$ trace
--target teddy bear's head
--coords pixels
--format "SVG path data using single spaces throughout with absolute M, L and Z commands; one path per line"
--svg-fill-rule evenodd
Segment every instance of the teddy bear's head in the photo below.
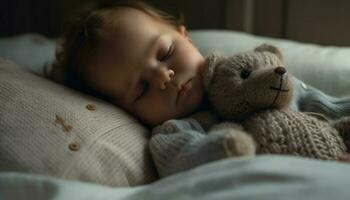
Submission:
M 263 44 L 252 51 L 235 55 L 228 57 L 216 54 L 209 55 L 206 59 L 203 74 L 203 81 L 209 100 L 217 112 L 224 118 L 230 120 L 240 120 L 253 113 L 268 108 L 282 108 L 288 106 L 293 97 L 293 78 L 286 70 L 283 66 L 282 57 L 281 53 L 277 47 L 271 45 Z

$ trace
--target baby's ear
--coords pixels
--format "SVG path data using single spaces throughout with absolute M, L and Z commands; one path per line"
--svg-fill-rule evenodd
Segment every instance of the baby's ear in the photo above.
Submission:
M 224 56 L 221 54 L 217 52 L 213 52 L 215 53 L 212 53 L 206 57 L 205 62 L 203 68 L 203 79 L 204 87 L 207 88 L 210 86 L 212 79 L 214 75 L 214 72 L 216 67 L 219 63 L 221 61 L 224 59 Z
M 181 25 L 177 28 L 177 29 L 182 36 L 183 36 L 191 43 L 195 46 L 195 45 L 188 33 L 188 32 L 185 26 Z
M 263 44 L 255 48 L 254 51 L 259 52 L 269 52 L 275 54 L 282 62 L 283 58 L 282 54 L 280 50 L 280 49 L 273 45 L 268 44 L 264 43 L 266 44 Z
M 182 25 L 178 26 L 177 28 L 180 34 L 186 37 L 188 37 L 188 33 L 186 27 Z

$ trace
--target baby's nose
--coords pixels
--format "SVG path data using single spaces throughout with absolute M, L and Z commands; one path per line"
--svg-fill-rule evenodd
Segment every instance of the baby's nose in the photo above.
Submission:
M 171 69 L 163 67 L 162 68 L 156 69 L 154 73 L 153 74 L 152 81 L 155 87 L 163 90 L 166 89 L 166 84 L 172 80 L 175 74 L 175 72 Z

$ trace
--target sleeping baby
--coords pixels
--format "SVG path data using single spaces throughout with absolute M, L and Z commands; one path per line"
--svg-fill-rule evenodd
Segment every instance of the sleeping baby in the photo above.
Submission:
M 218 144 L 226 134 L 206 134 L 207 130 L 213 124 L 219 123 L 219 119 L 211 110 L 204 92 L 201 74 L 205 60 L 190 38 L 185 27 L 180 21 L 166 13 L 141 2 L 135 1 L 114 1 L 110 3 L 102 3 L 93 7 L 83 9 L 72 18 L 65 31 L 62 42 L 62 47 L 58 53 L 51 76 L 56 80 L 69 86 L 110 102 L 122 108 L 135 117 L 142 123 L 153 130 L 153 135 L 164 136 L 168 142 L 162 151 L 150 148 L 153 156 L 161 159 L 155 162 L 161 176 L 165 176 L 188 169 L 199 164 L 216 160 L 227 157 L 222 145 L 207 145 L 211 144 Z M 316 89 L 306 90 L 298 84 L 297 89 L 301 95 L 295 98 L 296 105 L 303 105 L 303 111 L 317 112 L 320 108 L 314 107 L 308 107 L 308 101 L 315 95 L 325 95 Z M 335 106 L 346 107 L 349 112 L 350 102 L 345 102 L 336 105 L 331 103 L 324 104 L 330 107 Z M 171 144 L 181 142 L 181 150 L 173 150 Z M 163 166 L 164 162 L 177 163 L 173 167 L 169 168 Z M 197 163 L 185 164 L 195 156 Z M 229 131 L 230 127 L 221 130 L 222 132 Z M 207 156 L 209 151 L 214 152 Z M 195 132 L 199 134 L 186 134 Z

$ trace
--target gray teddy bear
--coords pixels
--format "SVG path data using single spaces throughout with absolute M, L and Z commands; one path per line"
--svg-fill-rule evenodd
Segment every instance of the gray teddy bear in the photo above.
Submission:
M 208 131 L 200 130 L 194 120 L 171 120 L 154 129 L 150 144 L 150 149 L 160 176 L 166 176 L 176 172 L 185 170 L 204 163 L 228 157 L 247 156 L 252 156 L 256 154 L 286 154 L 328 160 L 335 160 L 348 151 L 343 139 L 350 134 L 350 117 L 343 117 L 336 120 L 325 118 L 322 114 L 312 113 L 304 113 L 291 108 L 291 103 L 295 94 L 294 87 L 295 78 L 283 67 L 282 54 L 276 46 L 263 44 L 252 51 L 227 57 L 215 54 L 210 55 L 206 59 L 203 75 L 204 86 L 210 102 L 214 109 L 225 122 L 214 126 Z M 164 135 L 164 129 L 170 129 Z
M 342 138 L 342 134 L 350 133 L 344 130 L 349 129 L 350 121 L 347 116 L 336 121 L 329 121 L 320 114 L 299 112 L 291 109 L 290 106 L 294 96 L 294 83 L 295 79 L 286 69 L 283 65 L 281 52 L 274 46 L 265 44 L 256 48 L 254 51 L 227 57 L 212 55 L 207 58 L 207 62 L 204 73 L 204 83 L 211 103 L 219 114 L 226 120 L 238 122 L 243 126 L 245 131 L 253 137 L 256 144 L 256 153 L 261 154 L 286 154 L 330 160 L 337 159 L 342 155 L 345 154 L 347 149 Z

